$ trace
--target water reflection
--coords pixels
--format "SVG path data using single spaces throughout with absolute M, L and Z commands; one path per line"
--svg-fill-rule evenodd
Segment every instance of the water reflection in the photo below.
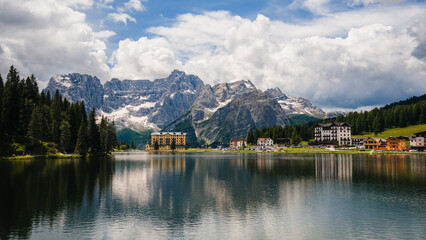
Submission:
M 0 161 L 0 204 L 2 207 L 0 221 L 0 238 L 4 239 L 9 237 L 28 238 L 34 225 L 38 224 L 42 221 L 46 221 L 52 226 L 59 224 L 61 225 L 72 224 L 76 220 L 68 217 L 69 211 L 77 208 L 89 210 L 85 212 L 84 217 L 87 221 L 94 221 L 96 217 L 90 213 L 95 209 L 90 209 L 93 201 L 99 196 L 96 196 L 111 186 L 114 165 L 111 159 L 71 160 L 57 160 L 37 159 L 32 161 Z M 63 219 L 65 215 L 68 219 Z
M 263 153 L 258 154 L 201 153 L 197 154 L 117 154 L 113 160 L 71 161 L 46 160 L 25 162 L 0 162 L 1 190 L 2 196 L 11 196 L 1 200 L 2 206 L 11 206 L 1 216 L 1 237 L 36 238 L 51 238 L 50 232 L 56 232 L 55 238 L 78 238 L 83 233 L 89 238 L 192 238 L 366 238 L 423 237 L 426 224 L 426 160 L 425 156 L 391 155 L 378 156 L 321 154 L 315 155 L 290 155 Z

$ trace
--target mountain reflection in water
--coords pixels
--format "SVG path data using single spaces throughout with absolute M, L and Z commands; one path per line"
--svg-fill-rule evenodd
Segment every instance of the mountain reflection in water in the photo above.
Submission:
M 33 238 L 37 239 L 56 238 L 111 238 L 115 239 L 138 238 L 316 238 L 422 238 L 426 224 L 426 157 L 413 155 L 354 155 L 312 154 L 300 155 L 263 153 L 259 154 L 232 153 L 155 154 L 118 154 L 113 157 L 85 160 L 56 160 L 40 159 L 29 161 L 0 161 L 0 189 L 2 209 L 0 217 L 0 238 Z

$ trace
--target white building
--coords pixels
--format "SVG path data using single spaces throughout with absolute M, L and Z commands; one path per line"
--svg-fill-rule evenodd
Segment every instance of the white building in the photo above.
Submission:
M 269 138 L 258 138 L 257 143 L 257 145 L 262 146 L 273 146 L 273 140 Z
M 422 132 L 416 133 L 410 139 L 410 147 L 413 149 L 423 150 L 425 149 L 425 145 L 426 131 Z
M 332 123 L 318 123 L 316 126 L 314 131 L 315 139 L 319 144 L 342 145 L 350 145 L 352 144 L 351 139 L 351 128 L 350 124 L 346 123 L 343 123 L 336 122 Z
M 240 148 L 246 146 L 247 146 L 247 141 L 244 139 L 236 139 L 232 138 L 230 141 L 230 148 Z

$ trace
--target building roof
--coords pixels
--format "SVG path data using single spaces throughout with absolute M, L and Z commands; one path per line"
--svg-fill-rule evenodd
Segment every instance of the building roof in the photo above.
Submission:
M 168 135 L 166 134 L 173 135 L 186 135 L 186 133 L 180 132 L 154 132 L 150 134 L 153 135 Z
M 390 136 L 390 137 L 386 139 L 388 140 L 392 140 L 393 139 L 403 141 L 407 140 L 406 139 L 405 137 L 397 137 Z
M 334 122 L 332 123 L 317 123 L 317 127 L 331 127 L 336 126 L 341 127 L 345 126 L 350 127 L 352 126 L 348 123 L 346 122 Z
M 367 137 L 352 137 L 352 139 L 356 139 L 365 140 L 369 138 Z
M 378 138 L 368 137 L 368 139 L 372 139 L 376 142 L 383 141 L 381 142 L 386 142 L 386 139 Z
M 229 141 L 233 142 L 237 142 L 246 141 L 246 139 L 230 138 L 232 139 Z
M 417 137 L 426 137 L 426 131 L 421 132 L 415 133 L 414 132 L 414 136 Z
M 262 141 L 271 140 L 273 139 L 267 138 L 258 138 L 258 141 Z

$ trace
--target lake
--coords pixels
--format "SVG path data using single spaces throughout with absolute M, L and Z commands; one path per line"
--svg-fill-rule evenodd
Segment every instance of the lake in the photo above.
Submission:
M 37 239 L 241 239 L 425 239 L 426 232 L 426 156 L 414 155 L 277 154 L 271 153 L 197 153 L 183 154 L 127 153 L 105 158 L 56 160 L 42 159 L 19 161 L 0 160 L 0 239 Z

